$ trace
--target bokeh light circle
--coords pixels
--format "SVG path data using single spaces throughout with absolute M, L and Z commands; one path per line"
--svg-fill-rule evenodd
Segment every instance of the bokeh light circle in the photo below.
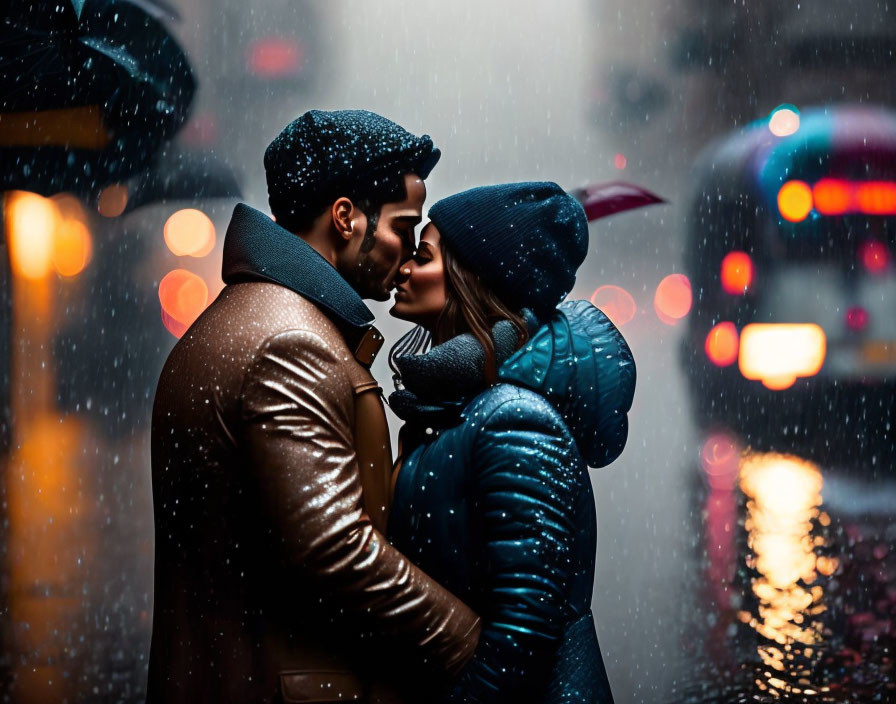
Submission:
M 860 331 L 867 327 L 869 319 L 869 316 L 867 310 L 859 306 L 853 306 L 846 311 L 845 322 L 848 329 L 855 331 Z
M 799 222 L 805 219 L 811 211 L 813 206 L 812 190 L 807 183 L 797 180 L 793 180 L 785 183 L 779 191 L 777 198 L 779 211 L 784 219 L 793 222 Z
M 83 271 L 89 262 L 92 251 L 91 236 L 85 223 L 72 219 L 64 221 L 55 233 L 52 261 L 53 266 L 58 274 L 64 277 L 74 277 Z
M 874 240 L 870 240 L 861 244 L 858 252 L 860 260 L 863 265 L 869 272 L 877 274 L 881 273 L 887 268 L 889 261 L 889 253 L 885 244 L 879 241 Z
M 205 309 L 208 303 L 208 288 L 204 280 L 192 272 L 182 269 L 175 269 L 167 274 L 161 281 L 159 285 L 159 297 L 162 309 L 162 320 L 167 330 L 177 337 L 181 337 L 187 329 Z
M 633 298 L 624 288 L 613 285 L 604 285 L 597 288 L 590 298 L 590 302 L 604 313 L 618 328 L 633 320 L 638 308 Z
M 723 290 L 732 295 L 743 295 L 753 282 L 753 263 L 751 258 L 746 252 L 738 251 L 731 251 L 723 258 L 721 268 L 721 281 Z
M 163 232 L 165 241 L 171 252 L 178 256 L 185 256 L 202 257 L 211 252 L 215 244 L 215 230 L 214 225 L 208 216 L 200 210 L 188 208 L 177 211 L 171 215 L 165 223 Z
M 792 106 L 781 106 L 774 110 L 770 117 L 768 125 L 769 129 L 775 136 L 782 137 L 791 135 L 798 131 L 800 124 L 800 116 L 798 111 Z
M 128 199 L 128 190 L 126 186 L 122 184 L 113 184 L 104 188 L 101 192 L 98 201 L 97 208 L 99 213 L 103 216 L 109 218 L 117 217 L 123 213 L 127 205 Z
M 38 280 L 44 278 L 51 270 L 55 233 L 62 220 L 58 206 L 52 200 L 31 192 L 13 191 L 8 194 L 5 201 L 5 215 L 9 247 L 10 264 L 14 273 L 29 280 Z
M 49 198 L 56 206 L 60 215 L 63 220 L 78 220 L 86 225 L 87 221 L 87 216 L 81 200 L 75 196 L 69 193 L 60 193 Z
M 731 491 L 734 487 L 738 476 L 742 450 L 736 437 L 726 431 L 719 431 L 711 434 L 705 439 L 700 451 L 700 463 L 712 488 Z
M 707 335 L 705 342 L 705 352 L 712 363 L 718 366 L 728 366 L 737 361 L 739 349 L 739 336 L 736 326 L 731 321 L 723 321 L 714 326 Z
M 663 323 L 670 325 L 674 325 L 689 313 L 692 303 L 692 288 L 689 280 L 684 274 L 671 274 L 663 279 L 657 287 L 654 299 L 654 307 L 658 316 Z

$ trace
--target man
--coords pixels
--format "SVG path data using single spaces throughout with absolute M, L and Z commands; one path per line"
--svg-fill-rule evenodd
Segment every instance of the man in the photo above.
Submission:
M 383 538 L 390 498 L 391 451 L 378 387 L 367 369 L 382 342 L 362 297 L 385 300 L 401 261 L 410 254 L 425 195 L 424 180 L 440 156 L 428 136 L 416 137 L 384 118 L 366 111 L 311 112 L 292 122 L 264 153 L 270 204 L 276 222 L 243 204 L 237 205 L 225 239 L 223 273 L 226 288 L 176 345 L 164 368 L 156 394 L 152 430 L 153 489 L 156 527 L 155 604 L 148 693 L 149 702 L 396 701 L 379 683 L 410 670 L 456 674 L 474 651 L 480 630 L 476 614 L 394 551 Z

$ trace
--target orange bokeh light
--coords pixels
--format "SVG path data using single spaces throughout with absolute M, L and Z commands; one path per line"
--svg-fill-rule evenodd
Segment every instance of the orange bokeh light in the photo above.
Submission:
M 60 193 L 49 198 L 56 206 L 63 220 L 77 220 L 86 224 L 87 218 L 82 202 L 74 195 L 67 193 Z
M 802 181 L 793 180 L 785 183 L 779 191 L 777 199 L 780 213 L 787 220 L 793 222 L 799 222 L 805 219 L 813 208 L 812 190 L 808 184 Z
M 654 298 L 654 308 L 661 321 L 666 324 L 673 325 L 689 313 L 692 302 L 692 291 L 690 282 L 687 277 L 681 274 L 671 274 L 663 279 L 658 286 Z
M 727 366 L 732 364 L 738 359 L 739 347 L 739 336 L 736 326 L 731 322 L 725 321 L 719 323 L 712 328 L 708 334 L 705 343 L 705 351 L 710 360 L 718 366 Z
M 31 192 L 13 191 L 8 194 L 5 204 L 5 211 L 11 268 L 16 275 L 32 280 L 44 279 L 54 268 L 61 276 L 72 277 L 83 271 L 89 261 L 92 249 L 91 237 L 84 219 L 83 205 L 73 196 L 63 193 L 48 199 Z
M 208 303 L 208 288 L 204 280 L 196 274 L 183 269 L 177 269 L 168 273 L 161 281 L 159 285 L 159 297 L 162 309 L 162 321 L 170 333 L 179 338 L 205 309 Z
M 896 182 L 869 181 L 857 185 L 856 192 L 856 201 L 861 212 L 868 214 L 896 214 Z
M 812 193 L 814 206 L 817 211 L 824 215 L 837 215 L 849 212 L 852 205 L 852 186 L 849 182 L 837 179 L 822 179 L 813 186 Z
M 74 277 L 83 271 L 89 261 L 92 250 L 91 237 L 86 225 L 82 222 L 77 220 L 66 220 L 56 231 L 52 256 L 52 264 L 59 275 L 66 277 Z
M 171 252 L 179 256 L 203 257 L 211 252 L 215 244 L 215 230 L 214 225 L 207 215 L 196 209 L 189 208 L 177 211 L 169 217 L 164 226 L 164 239 Z
M 128 198 L 128 190 L 126 186 L 122 184 L 112 184 L 103 189 L 98 200 L 98 212 L 105 217 L 111 218 L 116 217 L 122 214 L 127 206 Z
M 598 308 L 618 327 L 630 322 L 636 314 L 637 306 L 632 296 L 622 287 L 611 285 L 604 285 L 595 290 L 590 299 L 591 303 Z
M 7 196 L 5 203 L 5 214 L 11 267 L 14 273 L 26 279 L 37 280 L 44 278 L 51 269 L 55 233 L 61 222 L 61 214 L 58 207 L 54 201 L 34 193 L 22 191 L 12 191 Z
M 729 253 L 723 258 L 721 268 L 721 281 L 723 290 L 727 293 L 734 295 L 742 295 L 752 283 L 753 277 L 753 263 L 751 258 L 746 252 L 734 251 Z
M 56 204 L 62 219 L 54 233 L 53 249 L 51 257 L 52 264 L 58 274 L 64 277 L 74 277 L 83 271 L 89 262 L 92 251 L 92 240 L 87 224 L 87 217 L 82 202 L 72 194 L 63 193 L 53 196 L 51 200 Z

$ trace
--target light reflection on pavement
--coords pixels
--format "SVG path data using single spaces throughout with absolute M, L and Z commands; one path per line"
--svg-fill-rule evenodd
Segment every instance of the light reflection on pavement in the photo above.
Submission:
M 713 433 L 705 441 L 700 463 L 705 476 L 702 578 L 692 593 L 694 615 L 709 613 L 709 627 L 694 650 L 692 673 L 663 701 L 696 704 L 793 701 L 834 703 L 896 700 L 893 659 L 896 642 L 896 561 L 892 547 L 895 540 L 896 482 L 825 468 L 790 454 L 741 452 L 733 435 Z M 738 452 L 736 483 L 730 481 L 732 447 Z

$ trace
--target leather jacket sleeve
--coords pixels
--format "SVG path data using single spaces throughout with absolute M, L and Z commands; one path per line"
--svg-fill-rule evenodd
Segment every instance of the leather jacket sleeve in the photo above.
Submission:
M 482 561 L 486 570 L 481 607 L 483 625 L 478 648 L 447 700 L 453 702 L 504 702 L 537 700 L 548 684 L 556 648 L 562 635 L 564 607 L 570 572 L 576 474 L 583 470 L 575 445 L 558 414 L 544 399 L 533 395 L 504 402 L 481 423 L 472 446 L 474 509 L 482 524 L 484 551 Z
M 292 330 L 271 337 L 256 356 L 242 388 L 242 438 L 249 470 L 255 479 L 284 559 L 339 609 L 358 616 L 405 647 L 413 648 L 428 664 L 455 675 L 468 660 L 478 642 L 479 618 L 462 602 L 414 566 L 375 529 L 363 509 L 361 484 L 352 439 L 353 417 L 353 388 L 336 351 L 312 331 Z

